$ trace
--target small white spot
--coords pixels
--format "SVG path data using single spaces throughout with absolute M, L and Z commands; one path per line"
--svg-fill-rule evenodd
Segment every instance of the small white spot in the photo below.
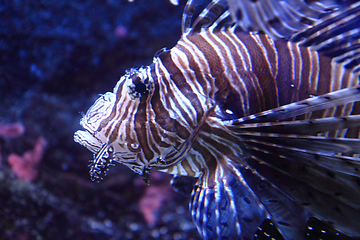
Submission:
M 325 234 L 327 232 L 325 230 L 321 230 L 321 232 Z
M 176 116 L 174 112 L 170 110 L 169 109 L 169 113 L 168 111 L 170 118 L 176 118 Z
M 171 4 L 176 5 L 178 5 L 178 0 L 170 0 Z
M 108 153 L 113 153 L 114 151 L 114 150 L 113 146 L 109 146 L 108 151 Z
M 230 109 L 226 109 L 225 112 L 228 114 L 232 114 L 230 115 L 234 114 Z
M 313 230 L 313 228 L 309 226 L 308 227 L 309 230 Z
M 293 88 L 295 87 L 295 84 L 293 84 L 289 85 Z
M 130 145 L 133 149 L 137 149 L 139 146 L 139 144 L 133 143 Z

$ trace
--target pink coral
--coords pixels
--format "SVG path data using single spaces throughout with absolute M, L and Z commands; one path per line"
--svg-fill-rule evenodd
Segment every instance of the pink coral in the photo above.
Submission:
M 0 137 L 9 138 L 14 138 L 22 135 L 25 131 L 25 127 L 23 124 L 19 123 L 0 123 Z M 1 145 L 0 147 L 0 166 L 2 161 L 1 150 Z
M 156 222 L 156 214 L 159 209 L 164 201 L 170 198 L 171 192 L 169 186 L 149 186 L 146 190 L 145 194 L 144 194 L 139 203 L 140 210 L 143 214 L 146 221 L 150 226 L 154 226 Z
M 25 127 L 23 124 L 19 123 L 0 123 L 0 136 L 3 137 L 8 138 L 12 138 L 20 136 L 25 132 Z
M 114 35 L 118 38 L 124 38 L 128 35 L 128 31 L 126 27 L 122 25 L 118 25 L 115 29 L 114 31 Z
M 140 210 L 143 214 L 145 219 L 149 226 L 154 226 L 156 222 L 156 215 L 164 201 L 170 199 L 172 195 L 172 188 L 170 184 L 170 176 L 160 172 L 154 171 L 151 175 L 150 186 L 147 187 L 145 192 L 141 198 L 139 202 L 139 206 Z
M 37 167 L 41 160 L 47 143 L 45 138 L 41 137 L 39 137 L 36 142 L 33 150 L 30 150 L 24 153 L 22 157 L 18 155 L 13 153 L 9 155 L 8 160 L 8 161 L 12 168 L 12 170 L 16 175 L 19 178 L 26 181 L 32 181 L 37 178 L 38 172 Z

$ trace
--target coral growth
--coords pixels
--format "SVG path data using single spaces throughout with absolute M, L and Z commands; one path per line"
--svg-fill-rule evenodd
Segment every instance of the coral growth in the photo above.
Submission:
M 16 175 L 19 178 L 26 181 L 32 181 L 37 178 L 38 172 L 37 167 L 41 160 L 46 146 L 46 139 L 42 137 L 39 137 L 36 142 L 33 150 L 26 151 L 23 155 L 24 156 L 20 156 L 14 153 L 10 154 L 8 158 L 8 162 L 11 166 L 12 170 Z
M 25 126 L 21 123 L 0 123 L 0 137 L 7 138 L 14 138 L 23 135 L 25 131 Z M 1 144 L 0 146 L 0 165 L 2 161 L 1 150 Z
M 0 136 L 6 138 L 14 138 L 22 135 L 25 131 L 25 127 L 23 124 L 19 123 L 0 123 Z
M 172 194 L 172 189 L 169 183 L 169 177 L 162 174 L 163 173 L 155 172 L 152 175 L 154 181 L 151 185 L 147 187 L 145 192 L 141 198 L 139 202 L 139 206 L 140 210 L 143 214 L 146 221 L 149 226 L 154 226 L 157 220 L 156 217 L 157 213 L 162 205 L 164 201 L 170 199 Z

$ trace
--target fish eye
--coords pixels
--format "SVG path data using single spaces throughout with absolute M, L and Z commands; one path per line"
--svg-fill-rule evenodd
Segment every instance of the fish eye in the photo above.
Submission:
M 139 94 L 144 95 L 146 93 L 147 89 L 146 85 L 142 82 L 140 81 L 134 84 L 135 86 L 134 90 L 136 91 L 134 92 L 141 93 Z
M 127 145 L 128 149 L 132 152 L 137 152 L 141 151 L 140 146 L 139 144 L 135 143 L 128 143 Z
M 135 99 L 139 99 L 139 98 L 143 100 L 144 98 L 142 97 L 146 97 L 149 93 L 151 89 L 151 84 L 149 83 L 149 79 L 147 78 L 143 80 L 138 75 L 134 74 L 135 75 L 130 76 L 131 81 L 132 79 L 132 83 L 129 87 L 129 94 Z
M 140 81 L 139 82 L 133 83 L 133 84 L 129 86 L 129 94 L 133 97 L 131 98 L 137 99 L 142 98 L 147 96 L 149 92 L 149 86 L 144 83 Z

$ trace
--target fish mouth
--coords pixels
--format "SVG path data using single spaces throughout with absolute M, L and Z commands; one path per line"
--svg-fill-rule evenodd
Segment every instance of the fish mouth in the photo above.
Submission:
M 126 151 L 117 150 L 113 147 L 111 143 L 104 143 L 93 134 L 87 130 L 77 130 L 74 135 L 74 141 L 85 147 L 94 153 L 93 159 L 89 161 L 90 164 L 88 165 L 90 169 L 89 172 L 92 181 L 96 181 L 103 180 L 110 168 L 110 167 L 115 165 L 115 163 L 120 163 L 128 167 L 133 171 L 141 175 L 143 174 L 146 168 L 141 162 L 140 158 L 139 153 L 130 153 Z
M 90 163 L 89 165 L 90 169 L 89 173 L 92 181 L 98 181 L 103 179 L 107 172 L 110 166 L 114 165 L 113 160 L 112 152 L 108 150 L 110 149 L 109 144 L 102 144 L 101 141 L 88 131 L 79 130 L 74 133 L 74 141 L 87 148 L 94 153 L 94 159 L 89 161 Z
M 96 153 L 98 152 L 102 145 L 101 141 L 97 138 L 93 136 L 95 135 L 91 133 L 87 130 L 79 130 L 74 133 L 74 141 L 85 147 L 91 151 L 91 152 Z
M 106 176 L 110 166 L 114 166 L 113 161 L 114 157 L 113 156 L 113 151 L 112 147 L 109 147 L 109 144 L 103 144 L 103 145 L 100 149 L 95 155 L 94 153 L 94 158 L 90 163 L 89 165 L 90 169 L 89 173 L 92 180 L 92 181 L 101 180 Z

